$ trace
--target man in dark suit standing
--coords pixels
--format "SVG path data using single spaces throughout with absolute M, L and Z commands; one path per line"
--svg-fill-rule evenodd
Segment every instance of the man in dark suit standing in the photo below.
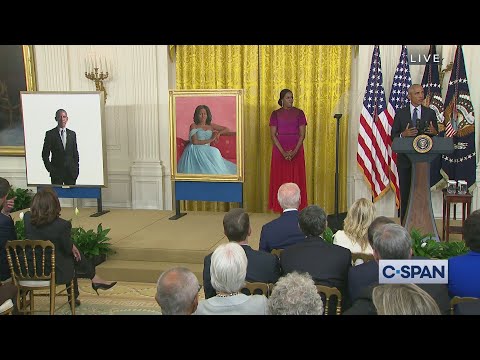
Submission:
M 302 210 L 299 215 L 299 225 L 306 238 L 305 240 L 298 244 L 290 246 L 283 251 L 280 256 L 280 261 L 283 274 L 294 272 L 308 272 L 317 284 L 335 287 L 345 296 L 345 291 L 347 280 L 348 271 L 351 265 L 351 252 L 346 248 L 326 242 L 322 237 L 327 225 L 327 217 L 325 211 L 316 205 L 311 205 Z
M 275 283 L 280 276 L 280 268 L 277 256 L 260 251 L 253 250 L 248 244 L 248 238 L 251 233 L 251 229 L 249 219 L 249 215 L 241 208 L 236 208 L 231 210 L 225 215 L 223 220 L 224 232 L 230 242 L 237 242 L 244 250 L 246 254 L 248 262 L 247 268 L 246 281 L 253 282 Z M 210 267 L 212 254 L 208 254 L 204 259 L 203 280 L 204 291 L 206 299 L 216 296 L 216 292 L 211 283 Z
M 278 191 L 277 196 L 279 203 L 283 210 L 282 215 L 278 218 L 271 221 L 263 226 L 260 237 L 259 250 L 270 252 L 274 249 L 283 249 L 289 246 L 300 242 L 304 240 L 305 236 L 301 231 L 298 224 L 298 209 L 301 199 L 300 189 L 296 183 L 286 183 L 281 185 Z
M 68 120 L 67 112 L 63 109 L 57 109 L 55 116 L 58 126 L 46 132 L 42 152 L 42 156 L 45 167 L 50 174 L 52 184 L 57 185 L 75 185 L 79 174 L 79 155 L 77 147 L 76 132 L 66 128 Z
M 409 87 L 407 96 L 410 101 L 409 105 L 396 112 L 392 128 L 391 135 L 392 142 L 395 137 L 414 137 L 420 134 L 426 134 L 430 136 L 434 136 L 438 134 L 438 126 L 435 112 L 429 108 L 421 105 L 424 100 L 424 92 L 423 87 L 419 84 L 414 84 Z M 404 220 L 408 204 L 411 184 L 411 163 L 407 156 L 403 154 L 398 154 L 397 163 L 401 201 L 400 207 L 401 215 L 401 223 L 404 224 Z

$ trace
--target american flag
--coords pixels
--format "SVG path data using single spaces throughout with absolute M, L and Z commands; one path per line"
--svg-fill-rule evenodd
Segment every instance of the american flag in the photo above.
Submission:
M 454 142 L 454 154 L 446 154 L 442 156 L 442 170 L 450 180 L 466 180 L 467 184 L 470 189 L 475 185 L 476 173 L 475 123 L 475 117 L 470 95 L 462 48 L 459 44 L 456 50 L 454 61 L 446 95 L 444 115 L 446 124 L 446 135 L 452 134 Z M 449 125 L 453 128 L 449 132 Z
M 430 57 L 426 65 L 422 80 L 422 84 L 425 96 L 424 105 L 434 110 L 437 118 L 437 123 L 443 125 L 444 119 L 443 114 L 444 110 L 444 106 L 441 91 L 441 87 L 439 73 L 439 65 L 433 61 L 434 57 L 433 57 L 436 52 L 436 46 L 431 44 L 429 52 Z M 431 162 L 430 181 L 431 188 L 439 185 L 443 178 L 440 172 L 441 166 L 441 156 L 438 156 Z M 442 126 L 439 126 L 439 135 L 437 136 L 443 137 L 445 133 L 442 129 Z
M 390 126 L 386 114 L 386 101 L 381 67 L 380 50 L 378 45 L 375 45 L 372 56 L 371 65 L 364 98 L 362 111 L 360 117 L 360 122 L 358 138 L 357 161 L 359 166 L 365 177 L 371 189 L 373 200 L 374 202 L 380 199 L 389 189 L 389 166 L 388 145 L 390 137 L 388 130 Z
M 397 165 L 397 154 L 393 152 L 391 146 L 392 142 L 390 138 L 391 130 L 396 112 L 409 104 L 409 99 L 407 98 L 408 90 L 412 83 L 408 60 L 408 53 L 407 46 L 403 45 L 400 57 L 394 76 L 390 94 L 389 102 L 387 106 L 388 130 L 387 128 L 388 138 L 388 149 L 390 169 L 390 185 L 395 193 L 396 205 L 398 209 L 400 205 L 400 200 L 399 181 Z

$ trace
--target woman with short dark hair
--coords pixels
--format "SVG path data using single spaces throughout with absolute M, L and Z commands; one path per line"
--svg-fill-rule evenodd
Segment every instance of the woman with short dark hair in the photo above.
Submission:
M 24 215 L 25 229 L 26 238 L 30 240 L 50 240 L 55 246 L 55 253 L 56 259 L 55 266 L 56 284 L 69 284 L 73 278 L 74 282 L 75 302 L 76 306 L 80 306 L 77 278 L 88 278 L 92 280 L 92 288 L 98 293 L 98 289 L 106 290 L 114 286 L 116 282 L 107 282 L 95 274 L 95 267 L 76 247 L 71 238 L 71 231 L 72 227 L 71 222 L 60 218 L 61 207 L 57 194 L 50 188 L 43 188 L 32 198 L 31 210 Z

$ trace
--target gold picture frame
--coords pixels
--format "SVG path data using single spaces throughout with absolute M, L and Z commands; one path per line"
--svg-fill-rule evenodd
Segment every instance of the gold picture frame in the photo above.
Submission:
M 171 158 L 172 180 L 179 181 L 234 182 L 243 182 L 244 176 L 243 114 L 244 94 L 244 89 L 222 89 L 206 90 L 201 89 L 197 90 L 170 90 L 169 97 L 171 148 L 170 154 Z M 195 145 L 191 143 L 192 132 L 195 133 L 195 128 L 197 131 L 204 130 L 203 136 L 209 137 L 208 130 L 213 134 L 206 141 L 213 138 L 216 131 L 222 132 L 217 141 L 200 145 Z M 211 125 L 199 126 L 194 122 L 196 110 L 202 108 L 201 105 L 206 106 L 211 115 Z M 213 146 L 219 151 L 211 149 Z M 228 129 L 218 130 L 224 127 Z
M 2 45 L 2 66 L 6 66 L 10 69 L 20 69 L 13 78 L 5 79 L 0 79 L 0 92 L 4 91 L 3 97 L 0 93 L 1 101 L 4 100 L 3 105 L 0 101 L 0 110 L 7 116 L 0 118 L 0 156 L 25 156 L 25 147 L 9 142 L 13 139 L 21 137 L 24 138 L 23 133 L 23 122 L 20 104 L 20 91 L 36 91 L 37 87 L 33 45 Z M 1 132 L 13 129 L 17 137 L 7 136 L 1 136 Z M 12 122 L 12 113 L 17 112 L 17 120 Z M 8 116 L 10 120 L 10 124 L 1 124 Z M 12 99 L 12 91 L 15 95 L 15 99 Z M 11 96 L 7 95 L 9 91 Z M 0 74 L 2 73 L 0 68 Z

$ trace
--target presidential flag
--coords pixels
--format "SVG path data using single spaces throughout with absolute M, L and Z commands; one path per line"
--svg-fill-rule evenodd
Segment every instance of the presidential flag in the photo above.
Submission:
M 377 44 L 374 48 L 370 67 L 360 120 L 358 139 L 357 162 L 372 192 L 372 197 L 374 202 L 380 199 L 389 189 L 389 165 L 388 146 L 390 139 L 389 124 L 386 112 L 386 101 L 384 89 L 379 46 Z
M 441 93 L 441 87 L 439 73 L 439 64 L 434 62 L 434 54 L 436 54 L 436 46 L 431 44 L 429 52 L 429 59 L 426 65 L 422 80 L 422 85 L 424 90 L 425 98 L 423 105 L 430 108 L 435 112 L 437 119 L 439 132 L 439 136 L 443 137 L 445 133 L 444 128 L 444 106 Z M 431 163 L 430 180 L 430 185 L 433 189 L 441 185 L 443 178 L 441 172 L 442 165 L 441 156 L 437 156 Z
M 395 199 L 397 208 L 400 208 L 400 200 L 399 181 L 397 165 L 397 154 L 393 152 L 391 147 L 392 141 L 390 140 L 391 130 L 396 112 L 410 103 L 407 97 L 408 93 L 408 89 L 412 84 L 408 59 L 408 53 L 407 46 L 403 45 L 399 61 L 394 76 L 390 93 L 389 102 L 387 106 L 387 116 L 389 125 L 388 130 L 389 139 L 388 148 L 390 171 L 390 185 L 395 193 Z
M 445 102 L 444 118 L 445 124 L 445 136 L 449 136 L 453 137 L 454 143 L 454 154 L 442 154 L 442 170 L 444 177 L 450 180 L 466 180 L 468 188 L 472 191 L 475 184 L 476 174 L 475 122 L 474 111 L 471 101 L 462 48 L 459 44 L 455 53 L 455 57 L 449 82 Z

